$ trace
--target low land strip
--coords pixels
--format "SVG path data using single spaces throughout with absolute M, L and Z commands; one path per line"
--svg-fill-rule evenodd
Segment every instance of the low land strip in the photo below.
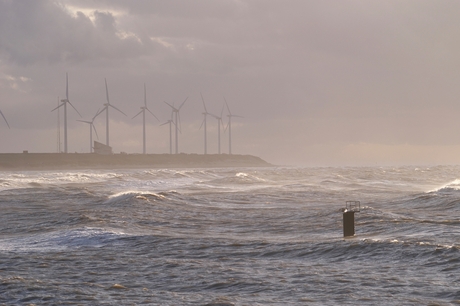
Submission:
M 204 168 L 227 167 L 268 167 L 272 165 L 258 157 L 250 155 L 220 154 L 145 154 L 120 154 L 104 155 L 85 153 L 4 153 L 0 155 L 0 171 L 41 170 L 60 170 L 83 169 L 111 169 L 134 168 Z

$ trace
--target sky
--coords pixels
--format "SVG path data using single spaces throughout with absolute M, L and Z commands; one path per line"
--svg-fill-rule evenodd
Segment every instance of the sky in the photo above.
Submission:
M 69 100 L 82 117 L 72 107 L 67 108 L 69 152 L 88 153 L 90 148 L 89 125 L 76 120 L 90 120 L 106 103 L 105 78 L 108 85 L 110 103 L 124 112 L 126 116 L 112 109 L 110 113 L 110 144 L 115 152 L 142 153 L 142 116 L 134 117 L 143 105 L 145 83 L 148 109 L 158 118 L 146 113 L 147 153 L 169 153 L 169 127 L 166 123 L 171 117 L 171 109 L 164 101 L 178 108 L 187 98 L 180 111 L 179 152 L 204 154 L 203 97 L 208 112 L 223 118 L 220 129 L 222 153 L 229 153 L 228 109 L 223 105 L 226 100 L 232 114 L 242 116 L 231 118 L 232 153 L 256 155 L 273 164 L 310 166 L 423 165 L 460 164 L 460 18 L 460 1 L 390 0 L 286 0 L 198 0 L 190 1 L 168 0 L 0 0 L 0 108 L 11 128 L 0 117 L 0 153 L 57 152 L 64 149 L 63 111 L 52 111 L 66 95 L 66 72 L 68 76 Z M 207 150 L 209 154 L 218 153 L 218 119 L 207 116 Z M 105 113 L 94 119 L 98 136 L 93 139 L 105 143 Z M 58 115 L 60 119 L 60 142 L 58 138 Z

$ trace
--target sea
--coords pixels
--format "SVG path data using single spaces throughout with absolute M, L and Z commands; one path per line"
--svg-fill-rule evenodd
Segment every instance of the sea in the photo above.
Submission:
M 0 305 L 343 305 L 460 305 L 460 166 L 402 167 L 295 167 L 180 169 L 144 169 L 0 172 Z M 343 238 L 343 211 L 347 201 L 359 201 L 360 212 L 355 212 L 355 236 Z

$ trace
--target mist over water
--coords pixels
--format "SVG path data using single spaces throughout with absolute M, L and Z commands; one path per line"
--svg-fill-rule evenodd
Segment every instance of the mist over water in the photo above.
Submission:
M 56 171 L 0 172 L 0 304 L 81 304 L 252 305 L 308 304 L 313 305 L 401 305 L 452 304 L 459 303 L 458 278 L 460 263 L 459 217 L 460 193 L 459 166 L 427 168 L 404 167 L 316 168 L 239 168 L 166 170 Z M 356 237 L 344 239 L 342 235 L 342 208 L 347 200 L 361 200 L 361 212 L 356 214 Z

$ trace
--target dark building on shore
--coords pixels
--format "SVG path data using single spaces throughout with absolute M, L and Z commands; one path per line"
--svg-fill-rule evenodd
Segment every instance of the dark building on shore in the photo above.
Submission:
M 106 145 L 96 141 L 94 141 L 94 152 L 97 154 L 105 155 L 109 155 L 113 154 L 112 147 Z

